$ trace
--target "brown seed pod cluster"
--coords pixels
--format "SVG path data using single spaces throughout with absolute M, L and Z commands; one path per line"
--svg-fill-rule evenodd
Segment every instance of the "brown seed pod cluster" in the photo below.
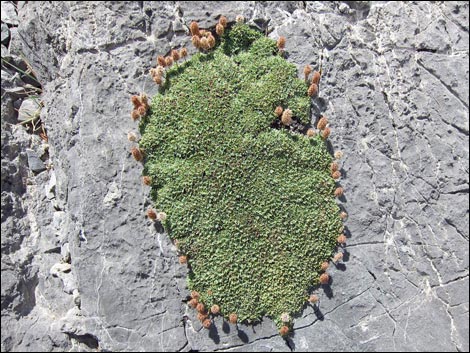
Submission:
M 330 136 L 331 132 L 330 128 L 326 127 L 322 132 L 321 135 L 323 140 L 325 140 Z
M 305 81 L 308 82 L 309 76 L 312 71 L 312 67 L 311 66 L 307 64 L 304 68 L 303 72 L 304 72 Z
M 194 299 L 191 299 L 188 303 L 189 306 L 193 308 L 197 308 L 196 307 L 198 303 L 198 300 L 193 298 Z
M 143 160 L 143 152 L 140 148 L 136 147 L 132 147 L 131 149 L 131 153 L 136 161 L 139 161 Z
M 220 307 L 218 305 L 214 304 L 211 308 L 210 310 L 213 315 L 215 315 L 219 314 L 220 310 Z
M 316 70 L 313 74 L 312 79 L 312 83 L 317 84 L 315 85 L 319 85 L 320 80 L 321 76 L 321 74 L 317 71 Z
M 157 57 L 157 64 L 156 68 L 150 68 L 150 74 L 152 79 L 156 84 L 160 85 L 163 83 L 163 79 L 165 68 L 169 67 L 179 60 L 187 56 L 187 49 L 182 47 L 179 51 L 176 49 L 171 50 L 169 56 L 165 57 L 161 55 Z
M 215 47 L 216 43 L 216 39 L 210 31 L 202 29 L 199 29 L 197 22 L 193 21 L 190 25 L 190 32 L 192 37 L 191 40 L 195 48 L 201 50 L 201 49 L 206 51 Z M 221 16 L 216 26 L 216 32 L 218 36 L 222 36 L 227 25 L 227 19 L 225 16 Z
M 147 96 L 143 93 L 140 95 L 135 95 L 131 96 L 131 101 L 133 105 L 133 109 L 131 113 L 131 117 L 134 121 L 146 115 L 149 108 Z
M 340 218 L 343 220 L 347 218 L 348 216 L 348 214 L 344 211 L 343 210 L 340 214 Z
M 342 261 L 343 257 L 343 253 L 341 252 L 340 252 L 336 254 L 335 255 L 333 259 L 333 261 L 335 264 L 341 261 Z
M 274 114 L 278 117 L 280 117 L 283 112 L 283 108 L 281 106 L 277 106 L 275 109 Z
M 187 256 L 183 255 L 180 255 L 178 259 L 180 264 L 186 264 L 187 262 Z
M 332 175 L 333 179 L 335 179 L 335 180 L 340 178 L 341 176 L 341 172 L 337 170 L 338 171 L 333 172 Z
M 312 83 L 309 87 L 307 93 L 310 97 L 314 97 L 317 96 L 318 92 L 318 85 L 314 83 Z
M 332 173 L 333 173 L 338 170 L 339 170 L 339 167 L 337 163 L 336 162 L 332 162 L 330 166 L 330 169 Z
M 306 133 L 306 134 L 308 137 L 312 137 L 316 135 L 314 134 L 316 134 L 314 129 L 313 128 L 309 128 Z
M 233 313 L 229 315 L 229 322 L 233 324 L 236 324 L 238 319 L 238 318 L 237 314 Z
M 149 176 L 143 176 L 142 179 L 143 184 L 148 186 L 151 185 L 151 177 Z
M 320 130 L 324 130 L 327 126 L 328 122 L 328 119 L 324 116 L 322 116 L 319 120 L 317 124 L 317 128 Z
M 210 319 L 205 319 L 202 324 L 204 328 L 209 329 L 211 327 L 212 323 Z
M 342 234 L 338 236 L 337 241 L 340 245 L 345 245 L 347 240 L 346 236 L 343 234 Z
M 317 295 L 314 294 L 310 295 L 310 296 L 308 300 L 310 303 L 315 304 L 319 301 L 319 297 Z
M 340 197 L 344 194 L 344 189 L 341 187 L 337 187 L 339 188 L 336 188 L 334 192 L 334 196 L 339 198 Z
M 152 209 L 148 209 L 146 213 L 148 218 L 152 220 L 156 220 L 157 216 L 156 211 Z
M 289 331 L 289 327 L 285 325 L 284 325 L 280 328 L 279 333 L 281 336 L 285 336 L 288 335 Z
M 291 125 L 293 121 L 292 118 L 293 114 L 291 110 L 290 109 L 286 109 L 282 114 L 281 121 L 283 125 L 287 126 Z
M 276 44 L 277 44 L 277 48 L 282 52 L 285 49 L 286 39 L 284 36 L 280 36 L 282 37 L 279 37 Z
M 321 269 L 322 271 L 326 271 L 328 269 L 329 265 L 327 261 L 323 262 L 321 265 Z

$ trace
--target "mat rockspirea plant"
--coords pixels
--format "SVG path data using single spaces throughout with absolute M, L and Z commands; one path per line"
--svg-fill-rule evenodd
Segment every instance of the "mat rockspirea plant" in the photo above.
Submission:
M 342 218 L 334 196 L 340 197 L 336 180 L 341 174 L 328 151 L 325 140 L 330 134 L 327 117 L 321 117 L 317 127 L 311 126 L 311 99 L 318 94 L 320 72 L 315 71 L 310 80 L 311 66 L 304 70 L 305 79 L 297 79 L 297 68 L 284 59 L 286 40 L 283 36 L 276 41 L 264 36 L 239 20 L 231 26 L 223 16 L 213 29 L 201 29 L 195 21 L 190 24 L 191 41 L 200 52 L 185 60 L 187 50 L 173 51 L 167 57 L 159 56 L 156 68 L 151 69 L 151 75 L 160 88 L 148 105 L 145 94 L 132 98 L 135 112 L 131 117 L 140 119 L 139 157 L 144 158 L 144 183 L 151 186 L 155 209 L 147 212 L 152 220 L 160 221 L 178 249 L 179 263 L 189 267 L 188 287 L 192 290 L 189 306 L 195 308 L 204 327 L 210 327 L 212 316 L 221 315 L 231 323 L 259 321 L 265 314 L 275 320 L 283 337 L 292 329 L 292 315 L 299 312 L 306 303 L 318 303 L 318 297 L 310 293 L 313 286 L 328 283 L 327 262 L 332 259 L 339 242 L 344 245 Z

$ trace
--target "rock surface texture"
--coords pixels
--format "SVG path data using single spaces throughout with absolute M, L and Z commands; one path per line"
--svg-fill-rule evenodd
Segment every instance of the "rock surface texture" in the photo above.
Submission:
M 2 82 L 1 123 L 2 127 L 1 300 L 1 350 L 38 351 L 213 351 L 303 351 L 320 350 L 401 351 L 405 350 L 468 351 L 469 347 L 469 33 L 468 2 L 220 2 L 32 2 L 15 4 L 2 1 Z M 240 14 L 274 38 L 286 35 L 289 60 L 301 68 L 308 63 L 317 68 L 322 60 L 323 76 L 314 111 L 329 116 L 332 148 L 344 150 L 341 183 L 346 192 L 341 201 L 350 216 L 346 221 L 348 240 L 344 265 L 331 270 L 332 286 L 317 291 L 321 298 L 319 311 L 308 307 L 295 320 L 294 333 L 287 341 L 280 337 L 271 319 L 254 326 L 233 325 L 218 319 L 211 330 L 205 330 L 187 307 L 186 268 L 178 263 L 175 249 L 163 231 L 147 220 L 144 213 L 150 203 L 149 188 L 140 181 L 142 166 L 132 159 L 127 133 L 139 131 L 130 117 L 130 94 L 155 94 L 156 88 L 148 73 L 158 55 L 166 55 L 172 47 L 191 46 L 186 26 L 194 19 L 203 27 L 214 25 L 221 14 L 233 21 Z M 4 60 L 26 71 L 28 61 L 42 86 L 40 118 L 47 130 L 48 142 L 18 125 L 18 110 L 26 96 L 23 92 L 35 83 Z M 34 159 L 34 172 L 27 164 Z

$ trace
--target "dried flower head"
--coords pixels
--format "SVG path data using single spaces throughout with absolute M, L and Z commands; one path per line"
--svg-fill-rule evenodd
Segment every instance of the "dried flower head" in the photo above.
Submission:
M 319 72 L 317 71 L 316 70 L 313 74 L 312 79 L 312 83 L 314 83 L 318 85 L 320 81 L 321 76 Z
M 286 40 L 287 39 L 283 36 L 282 36 L 280 37 L 279 37 L 277 41 L 277 45 L 278 49 L 282 50 L 283 49 L 285 48 Z
M 143 154 L 141 149 L 137 147 L 132 147 L 131 150 L 131 152 L 133 156 L 136 161 L 141 161 L 143 158 Z
M 137 139 L 137 135 L 134 133 L 133 132 L 129 132 L 127 135 L 128 140 L 132 142 L 135 142 Z
M 349 216 L 348 215 L 345 211 L 342 211 L 340 214 L 340 218 L 344 220 L 345 219 Z
M 212 323 L 210 319 L 205 319 L 202 324 L 204 328 L 209 329 Z
M 197 23 L 198 22 L 192 21 L 190 24 L 190 31 L 192 36 L 199 36 L 200 34 L 199 27 Z
M 136 110 L 134 109 L 131 113 L 131 117 L 134 121 L 140 118 L 140 114 L 139 114 L 138 110 Z
M 155 210 L 151 209 L 148 209 L 146 215 L 147 213 L 147 217 L 152 220 L 155 220 L 156 218 L 156 214 Z
M 217 315 L 220 311 L 220 307 L 218 305 L 214 304 L 214 306 L 213 304 L 210 310 L 213 315 Z
M 187 48 L 182 48 L 179 53 L 180 57 L 183 58 L 187 56 L 188 52 L 187 53 Z
M 137 109 L 141 104 L 141 100 L 140 102 L 139 96 L 135 95 L 132 95 L 131 97 L 131 101 L 134 107 L 134 109 Z
M 329 136 L 331 132 L 331 131 L 327 126 L 322 132 L 321 137 L 322 135 L 322 139 L 326 140 Z
M 328 284 L 329 280 L 329 275 L 326 273 L 322 273 L 324 274 L 321 274 L 319 280 L 321 285 L 322 284 Z
M 200 47 L 205 50 L 208 50 L 210 48 L 208 39 L 206 37 L 202 37 L 200 40 Z
M 139 117 L 142 117 L 146 115 L 147 111 L 146 107 L 142 105 L 137 108 L 137 111 L 139 115 Z
M 195 308 L 197 306 L 198 302 L 198 300 L 196 299 L 191 299 L 188 303 L 189 306 L 193 308 Z
M 167 214 L 164 212 L 159 212 L 157 215 L 157 219 L 160 221 L 165 221 L 167 217 Z
M 336 171 L 332 173 L 332 178 L 336 180 L 340 178 L 341 177 L 341 173 L 340 171 Z
M 145 107 L 146 111 L 149 107 L 148 101 L 148 97 L 145 93 L 141 93 L 140 97 L 139 98 L 142 104 Z
M 309 128 L 306 133 L 306 134 L 308 137 L 312 137 L 315 136 L 315 130 L 313 128 Z
M 279 331 L 279 333 L 281 336 L 285 336 L 288 335 L 289 331 L 289 330 L 288 326 L 285 325 L 281 327 Z
M 338 243 L 342 245 L 346 244 L 347 239 L 345 235 L 343 234 L 342 234 L 338 236 L 337 241 Z
M 217 35 L 222 36 L 224 32 L 224 26 L 222 24 L 218 23 L 216 26 L 216 31 Z
M 165 71 L 164 67 L 162 65 L 158 65 L 155 70 L 156 70 L 157 75 L 163 76 L 163 75 Z
M 281 119 L 282 124 L 288 126 L 291 124 L 292 124 L 292 117 L 293 115 L 291 110 L 289 109 L 285 109 L 283 113 Z
M 319 297 L 317 295 L 314 294 L 310 295 L 310 296 L 308 300 L 310 303 L 315 304 L 319 301 Z
M 151 185 L 151 177 L 149 176 L 143 176 L 142 179 L 143 184 L 149 186 L 147 185 Z
M 330 166 L 330 170 L 332 173 L 340 169 L 339 168 L 339 167 L 337 163 L 336 162 L 332 162 Z
M 199 36 L 194 35 L 193 37 L 192 35 L 192 44 L 193 44 L 195 48 L 199 49 L 201 47 L 200 40 Z
M 164 57 L 162 56 L 158 56 L 157 59 L 158 66 L 159 65 L 163 67 L 167 66 L 166 65 L 166 61 Z
M 344 191 L 345 190 L 341 187 L 339 187 L 335 189 L 334 194 L 335 197 L 341 197 L 343 195 Z
M 321 264 L 321 269 L 322 271 L 326 271 L 327 270 L 329 266 L 328 261 L 327 263 L 326 261 Z
M 171 52 L 171 56 L 175 62 L 179 60 L 180 58 L 180 56 L 178 50 L 174 49 Z
M 203 30 L 205 29 L 201 30 L 200 31 L 200 35 L 201 37 L 205 37 L 207 38 L 209 36 L 210 32 L 211 31 Z
M 317 96 L 318 92 L 318 85 L 314 83 L 312 83 L 309 87 L 307 92 L 308 96 L 313 97 Z
M 236 324 L 238 319 L 238 318 L 237 314 L 233 313 L 229 315 L 229 322 L 233 324 Z
M 328 123 L 328 119 L 324 116 L 322 116 L 318 122 L 317 124 L 317 128 L 321 130 L 324 130 L 326 127 Z
M 311 66 L 307 64 L 304 68 L 303 73 L 304 71 L 305 80 L 307 81 L 309 76 L 312 71 L 312 67 Z
M 341 151 L 337 151 L 334 153 L 335 159 L 336 159 L 338 160 L 342 158 L 343 154 L 343 152 Z
M 239 23 L 244 23 L 245 21 L 245 20 L 244 16 L 240 15 L 237 15 L 236 18 L 236 22 Z
M 170 67 L 174 62 L 173 58 L 170 56 L 169 56 L 165 58 L 166 64 L 166 66 Z
M 343 253 L 341 252 L 340 252 L 336 254 L 335 255 L 333 259 L 333 261 L 335 264 L 341 261 L 342 261 L 343 257 Z
M 187 256 L 183 255 L 180 255 L 178 259 L 180 264 L 186 264 L 187 262 Z
M 208 45 L 209 43 L 209 48 L 213 48 L 215 46 L 216 42 L 216 41 L 213 35 L 211 34 L 207 37 Z
M 156 68 L 151 68 L 149 71 L 150 75 L 152 78 L 158 75 L 157 70 Z
M 198 312 L 203 313 L 205 312 L 205 307 L 203 303 L 198 303 L 196 309 Z
M 287 322 L 291 321 L 291 317 L 290 317 L 289 313 L 285 312 L 281 314 L 280 318 L 282 322 Z
M 276 107 L 274 112 L 276 116 L 280 117 L 283 112 L 283 108 L 280 106 L 278 106 Z
M 228 22 L 226 17 L 225 16 L 221 16 L 219 20 L 219 24 L 225 28 L 226 27 Z
M 198 300 L 200 298 L 200 294 L 196 291 L 192 291 L 191 294 L 191 298 Z

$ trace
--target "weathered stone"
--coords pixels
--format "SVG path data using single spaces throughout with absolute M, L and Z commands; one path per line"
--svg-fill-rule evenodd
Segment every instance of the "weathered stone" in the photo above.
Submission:
M 1 1 L 1 21 L 8 24 L 14 25 L 18 25 L 19 23 L 18 16 L 16 11 L 15 6 L 11 1 Z
M 174 351 L 178 350 L 277 351 L 348 351 L 457 350 L 468 351 L 468 275 L 469 129 L 468 2 L 425 2 L 408 3 L 360 2 L 238 2 L 199 3 L 183 2 L 21 2 L 18 6 L 21 23 L 11 34 L 10 52 L 23 52 L 44 86 L 42 117 L 48 132 L 53 173 L 41 173 L 32 178 L 27 168 L 26 148 L 34 148 L 32 138 L 17 123 L 12 101 L 21 95 L 10 91 L 22 86 L 19 74 L 2 69 L 2 350 L 105 350 Z M 139 130 L 130 117 L 130 95 L 144 91 L 151 96 L 158 90 L 147 74 L 157 55 L 165 55 L 174 46 L 187 46 L 193 54 L 186 28 L 193 19 L 203 27 L 213 27 L 221 14 L 233 21 L 240 14 L 271 37 L 285 36 L 288 59 L 302 68 L 307 63 L 322 71 L 319 97 L 314 100 L 314 119 L 324 113 L 330 120 L 332 150 L 343 150 L 341 185 L 346 191 L 341 203 L 349 215 L 345 223 L 348 240 L 342 264 L 330 265 L 331 285 L 312 290 L 320 296 L 319 307 L 308 306 L 294 318 L 294 334 L 286 341 L 279 336 L 273 322 L 266 317 L 260 325 L 229 325 L 218 317 L 212 330 L 202 328 L 193 311 L 187 308 L 186 268 L 178 264 L 175 248 L 159 227 L 148 221 L 143 213 L 150 204 L 149 188 L 141 183 L 142 167 L 130 157 L 127 132 Z M 71 271 L 50 277 L 49 269 L 63 258 L 69 243 Z
M 23 100 L 21 105 L 18 111 L 18 121 L 22 122 L 28 120 L 30 120 L 36 117 L 39 117 L 40 110 L 40 106 L 38 104 L 36 99 L 28 98 L 24 100 Z
M 38 155 L 35 151 L 31 149 L 27 149 L 26 152 L 28 159 L 28 165 L 32 172 L 38 173 L 45 170 L 46 168 L 44 162 L 40 159 Z
M 1 44 L 7 46 L 8 40 L 10 36 L 10 33 L 8 27 L 5 23 L 1 23 Z M 2 58 L 3 56 L 3 51 L 2 53 Z

